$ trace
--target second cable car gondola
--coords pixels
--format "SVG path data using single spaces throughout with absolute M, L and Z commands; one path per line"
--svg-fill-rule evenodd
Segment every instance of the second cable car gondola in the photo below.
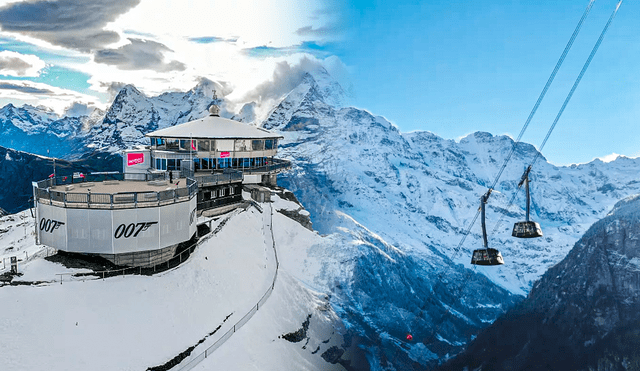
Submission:
M 530 203 L 529 180 L 528 176 L 531 169 L 530 165 L 526 170 L 521 179 L 520 183 L 518 185 L 518 189 L 524 182 L 526 193 L 526 219 L 527 220 L 515 223 L 512 232 L 512 237 L 523 238 L 533 238 L 542 237 L 543 235 L 540 225 L 536 222 L 530 220 Z
M 501 265 L 505 263 L 501 254 L 497 249 L 489 248 L 486 230 L 485 217 L 485 205 L 491 192 L 489 189 L 489 192 L 481 197 L 481 220 L 483 239 L 484 248 L 474 250 L 472 254 L 471 264 L 488 266 Z

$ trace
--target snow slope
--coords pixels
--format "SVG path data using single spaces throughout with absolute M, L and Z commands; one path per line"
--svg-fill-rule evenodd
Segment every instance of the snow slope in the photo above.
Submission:
M 176 369 L 180 369 L 207 348 L 251 310 L 272 284 L 277 265 L 272 246 L 270 207 L 264 204 L 264 213 L 254 207 L 228 214 L 226 223 L 218 232 L 205 237 L 188 261 L 176 268 L 150 277 L 135 275 L 108 278 L 63 276 L 61 283 L 61 273 L 78 273 L 87 271 L 70 269 L 37 257 L 20 263 L 19 271 L 24 274 L 13 281 L 44 281 L 34 285 L 0 286 L 0 302 L 4 303 L 0 323 L 0 346 L 4 355 L 0 363 L 1 370 L 56 370 L 79 369 L 104 370 L 139 370 L 164 364 L 180 353 L 204 339 Z M 338 358 L 322 357 L 331 348 L 342 349 L 344 328 L 325 297 L 303 287 L 287 270 L 298 272 L 297 266 L 284 265 L 272 296 L 251 320 L 209 358 L 197 366 L 203 369 L 219 369 L 219 364 L 236 365 L 235 369 L 269 369 L 312 370 L 345 369 L 336 360 L 344 361 L 353 356 L 343 350 Z M 32 257 L 46 253 L 33 242 L 33 219 L 25 213 L 3 217 L 0 221 L 2 243 L 14 241 L 15 249 L 3 252 L 3 257 L 26 252 Z M 322 238 L 288 218 L 276 213 L 274 236 L 286 233 L 280 229 L 302 230 L 303 237 Z M 305 238 L 293 240 L 279 237 L 275 239 L 277 248 L 282 246 L 285 263 L 291 260 L 287 255 L 305 255 L 295 244 Z M 299 344 L 285 340 L 282 335 L 298 330 L 310 313 L 310 329 Z M 287 361 L 283 364 L 277 354 L 288 354 Z M 29 229 L 26 238 L 21 233 L 25 225 Z

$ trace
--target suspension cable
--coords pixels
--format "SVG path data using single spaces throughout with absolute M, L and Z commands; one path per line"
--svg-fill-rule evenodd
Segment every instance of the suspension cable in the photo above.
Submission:
M 590 0 L 581 18 L 575 28 L 573 33 L 570 38 L 545 85 L 526 121 L 503 164 L 496 177 L 492 185 L 489 189 L 493 190 L 496 186 L 502 174 L 516 149 L 517 145 L 520 141 L 529 124 L 546 94 L 558 71 L 563 63 L 577 36 L 578 35 L 583 23 L 591 9 L 595 0 Z M 465 231 L 451 258 L 453 260 L 456 258 L 463 244 L 471 230 L 481 211 L 478 211 L 468 227 Z
M 563 104 L 547 133 L 536 154 L 527 168 L 531 168 L 539 158 L 546 143 L 563 113 L 591 62 L 604 38 L 605 35 L 609 27 L 616 15 L 623 0 L 619 0 L 617 5 L 601 33 L 599 38 L 594 46 L 581 71 L 575 81 Z M 520 189 L 521 184 L 519 184 L 516 191 L 507 207 L 507 211 L 511 207 Z M 499 228 L 504 218 L 504 214 L 503 214 L 493 229 L 492 234 L 494 234 Z

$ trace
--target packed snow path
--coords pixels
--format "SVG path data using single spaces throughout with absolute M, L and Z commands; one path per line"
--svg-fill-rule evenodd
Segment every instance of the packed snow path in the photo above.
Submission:
M 187 262 L 176 268 L 151 277 L 138 275 L 100 279 L 93 279 L 46 283 L 35 286 L 0 286 L 0 299 L 3 315 L 0 319 L 0 347 L 4 356 L 0 363 L 1 370 L 57 370 L 80 369 L 103 370 L 142 370 L 163 364 L 195 344 L 201 339 L 207 339 L 191 352 L 196 355 L 209 347 L 216 341 L 215 337 L 226 333 L 264 298 L 264 294 L 272 288 L 276 269 L 276 263 L 270 229 L 271 211 L 261 213 L 253 207 L 246 211 L 233 214 L 225 226 L 217 233 L 204 238 Z M 56 273 L 69 271 L 58 264 L 38 259 L 22 266 L 23 280 L 54 281 Z M 188 357 L 182 364 L 192 361 Z M 208 335 L 222 325 L 213 335 Z
M 263 206 L 263 232 L 265 252 L 267 264 L 275 267 L 272 284 L 267 290 L 257 304 L 250 310 L 236 323 L 224 333 L 217 331 L 215 335 L 210 339 L 196 347 L 191 356 L 185 359 L 176 369 L 180 371 L 186 371 L 192 369 L 210 355 L 222 345 L 245 324 L 248 322 L 259 309 L 267 301 L 274 289 L 278 273 L 279 264 L 276 249 L 272 223 L 273 215 L 272 207 L 270 203 L 266 203 L 261 205 Z M 268 258 L 272 253 L 273 259 Z M 213 345 L 208 345 L 213 341 Z

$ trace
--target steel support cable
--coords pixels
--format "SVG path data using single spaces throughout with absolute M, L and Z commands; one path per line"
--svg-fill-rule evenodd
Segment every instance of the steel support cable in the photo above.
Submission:
M 555 128 L 566 107 L 571 99 L 581 80 L 589 66 L 599 47 L 602 42 L 609 27 L 616 15 L 623 0 L 619 0 L 619 1 L 599 37 L 584 65 L 581 71 L 575 81 L 565 100 L 547 133 L 537 152 L 529 166 L 532 167 L 537 161 L 541 155 L 543 149 L 551 134 Z M 507 207 L 507 211 L 511 207 L 520 189 L 519 186 L 511 199 Z M 504 218 L 504 214 L 503 214 L 494 228 L 492 234 L 496 233 Z
M 488 192 L 490 194 L 497 184 L 503 172 L 515 151 L 517 145 L 520 141 L 522 137 L 548 90 L 571 47 L 581 28 L 583 23 L 591 9 L 595 0 L 590 0 L 583 14 L 558 61 L 537 100 L 525 123 L 512 147 L 510 152 L 504 162 Z M 461 248 L 477 219 L 480 214 L 480 210 L 478 210 L 462 237 L 453 254 L 450 259 L 454 261 L 461 252 Z M 432 334 L 434 338 L 442 324 L 440 324 Z M 443 272 L 439 272 L 437 279 L 439 282 L 442 278 Z M 513 203 L 517 193 L 512 198 L 511 203 Z
M 490 188 L 495 190 L 495 187 L 512 156 L 515 151 L 517 145 L 520 141 L 530 122 L 535 114 L 560 68 L 563 63 L 577 36 L 578 35 L 583 23 L 590 11 L 595 0 L 590 0 L 583 14 L 558 61 L 555 66 L 535 104 L 518 136 L 514 143 L 510 152 L 497 175 L 492 186 Z
M 578 35 L 584 21 L 588 15 L 592 7 L 595 0 L 590 0 L 581 18 L 576 26 L 572 35 L 571 36 L 546 83 L 526 121 L 514 143 L 509 153 L 497 175 L 490 190 L 494 189 L 507 165 L 516 149 L 517 145 L 520 141 L 529 124 L 546 94 L 558 71 L 563 63 L 577 36 Z M 481 211 L 478 211 L 463 235 L 461 241 L 455 249 L 451 259 L 454 260 L 471 230 Z

